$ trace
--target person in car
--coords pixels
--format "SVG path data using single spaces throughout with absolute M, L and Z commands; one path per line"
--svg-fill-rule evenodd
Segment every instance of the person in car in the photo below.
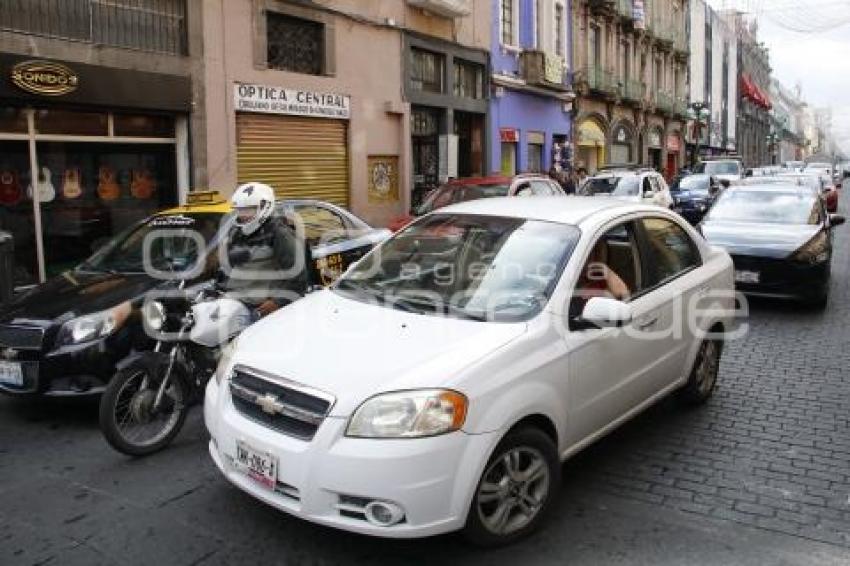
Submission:
M 253 309 L 259 319 L 290 303 L 293 299 L 305 295 L 312 281 L 309 245 L 283 217 L 274 215 L 275 195 L 271 187 L 262 183 L 250 182 L 239 186 L 230 200 L 236 215 L 234 226 L 228 235 L 229 240 L 225 248 L 231 261 L 225 284 L 226 291 L 240 293 L 239 299 Z
M 581 274 L 577 288 L 577 295 L 587 300 L 596 296 L 613 298 L 619 300 L 627 299 L 630 294 L 628 286 L 618 274 L 607 265 L 607 245 L 603 238 L 596 243 Z

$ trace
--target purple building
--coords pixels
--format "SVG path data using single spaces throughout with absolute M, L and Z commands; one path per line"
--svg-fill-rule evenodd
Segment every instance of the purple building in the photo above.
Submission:
M 492 93 L 490 104 L 491 137 L 489 163 L 506 174 L 525 172 L 546 172 L 553 165 L 564 167 L 569 161 L 572 94 L 568 85 L 570 50 L 568 39 L 570 0 L 492 0 L 494 12 L 491 55 Z

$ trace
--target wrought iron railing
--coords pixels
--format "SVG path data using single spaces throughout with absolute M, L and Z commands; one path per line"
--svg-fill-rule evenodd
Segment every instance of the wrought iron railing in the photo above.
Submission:
M 672 114 L 674 107 L 674 97 L 670 94 L 666 92 L 661 91 L 655 93 L 655 105 L 657 110 L 663 113 Z
M 645 95 L 645 84 L 640 81 L 632 79 L 624 81 L 622 95 L 623 99 L 633 102 L 643 102 Z
M 0 5 L 0 30 L 16 32 L 88 43 L 180 55 L 187 54 L 186 0 L 1 0 Z
M 609 94 L 616 94 L 618 88 L 613 73 L 600 66 L 591 66 L 587 68 L 586 74 L 588 87 L 592 90 Z

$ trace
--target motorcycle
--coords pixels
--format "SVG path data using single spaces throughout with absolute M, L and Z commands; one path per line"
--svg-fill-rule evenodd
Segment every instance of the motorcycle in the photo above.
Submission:
M 101 397 L 99 412 L 100 428 L 109 444 L 119 452 L 132 456 L 145 456 L 163 449 L 175 438 L 184 424 L 190 405 L 202 398 L 206 384 L 215 371 L 222 352 L 242 330 L 252 323 L 258 316 L 243 303 L 226 296 L 225 292 L 214 285 L 199 292 L 191 300 L 182 293 L 186 281 L 180 281 L 176 295 L 146 300 L 141 310 L 143 322 L 147 331 L 157 339 L 152 351 L 138 352 L 122 361 Z

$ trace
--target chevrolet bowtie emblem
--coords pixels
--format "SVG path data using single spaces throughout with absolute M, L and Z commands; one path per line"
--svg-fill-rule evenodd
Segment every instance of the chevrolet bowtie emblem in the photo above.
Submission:
M 278 413 L 282 410 L 282 405 L 279 401 L 277 396 L 270 393 L 267 393 L 256 398 L 256 402 L 264 412 L 270 415 L 274 415 Z
M 7 360 L 12 360 L 18 357 L 18 351 L 12 348 L 3 348 L 0 352 L 0 357 L 1 357 Z

